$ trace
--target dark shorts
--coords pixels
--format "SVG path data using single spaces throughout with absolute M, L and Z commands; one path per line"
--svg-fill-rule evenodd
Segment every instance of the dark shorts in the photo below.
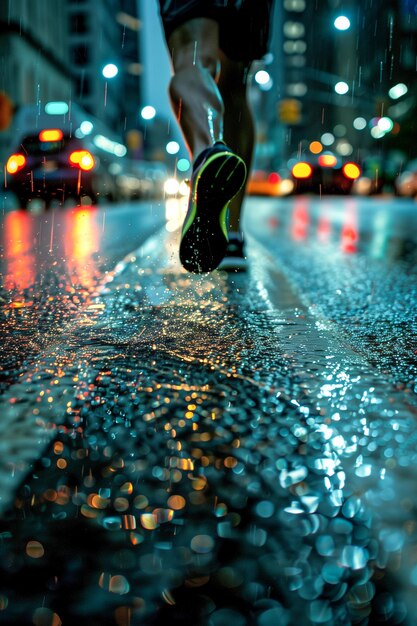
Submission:
M 270 30 L 271 12 L 273 0 L 159 0 L 160 12 L 167 42 L 171 34 L 180 26 L 192 19 L 200 17 L 207 17 L 215 20 L 219 23 L 220 49 L 232 60 L 249 62 L 262 57 L 267 53 L 268 49 Z

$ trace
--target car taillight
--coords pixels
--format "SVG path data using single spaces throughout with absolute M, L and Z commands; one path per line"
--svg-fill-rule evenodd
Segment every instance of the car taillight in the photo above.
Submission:
M 89 151 L 85 150 L 78 150 L 72 152 L 69 157 L 69 160 L 71 164 L 76 166 L 85 171 L 89 171 L 93 169 L 95 165 L 95 161 L 92 155 Z
M 271 172 L 268 176 L 268 182 L 273 185 L 279 183 L 281 179 L 280 178 L 279 174 L 276 172 Z
M 345 176 L 350 179 L 354 180 L 358 178 L 360 176 L 361 172 L 360 168 L 354 163 L 348 163 L 343 166 L 342 170 Z
M 333 155 L 329 154 L 319 155 L 318 161 L 319 165 L 323 167 L 334 167 L 337 163 L 337 158 Z
M 24 166 L 26 162 L 26 158 L 21 154 L 14 154 L 9 157 L 9 158 L 6 165 L 6 169 L 9 174 L 14 174 L 24 167 Z
M 292 175 L 296 178 L 307 178 L 311 176 L 312 172 L 312 168 L 308 163 L 304 162 L 299 162 L 294 165 L 292 169 Z
M 39 141 L 44 142 L 61 141 L 63 137 L 63 133 L 62 130 L 58 129 L 44 129 L 46 130 L 42 130 L 39 134 Z

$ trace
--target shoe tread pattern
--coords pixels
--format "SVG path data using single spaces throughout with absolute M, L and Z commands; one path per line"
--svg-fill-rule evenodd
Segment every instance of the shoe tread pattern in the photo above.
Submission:
M 213 155 L 203 167 L 191 192 L 196 209 L 194 219 L 183 236 L 180 247 L 180 259 L 183 266 L 189 271 L 195 273 L 209 272 L 217 267 L 225 255 L 228 242 L 224 232 L 227 208 L 230 201 L 239 191 L 245 182 L 246 174 L 246 168 L 242 159 L 233 153 L 222 153 Z

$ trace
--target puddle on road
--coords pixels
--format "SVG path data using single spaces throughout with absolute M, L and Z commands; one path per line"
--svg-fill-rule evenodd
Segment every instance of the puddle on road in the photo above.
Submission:
M 220 626 L 231 620 L 241 625 L 310 624 L 412 624 L 406 603 L 407 589 L 417 584 L 415 538 L 415 500 L 411 493 L 398 491 L 398 470 L 409 473 L 417 458 L 411 419 L 395 392 L 389 396 L 384 383 L 346 352 L 342 360 L 303 309 L 272 308 L 263 276 L 233 277 L 216 273 L 209 277 L 192 277 L 171 267 L 159 272 L 132 259 L 90 308 L 90 319 L 71 332 L 67 349 L 80 363 L 72 379 L 76 392 L 66 405 L 67 419 L 19 491 L 17 499 L 2 521 L 0 615 L 7 624 L 181 624 Z M 406 546 L 409 555 L 406 581 L 403 574 Z
M 345 334 L 346 341 L 400 389 L 404 389 L 416 408 L 417 301 L 416 248 L 413 228 L 416 218 L 413 202 L 395 199 L 375 202 L 356 198 L 344 199 L 324 198 L 319 201 L 306 197 L 300 197 L 284 205 L 260 204 L 254 220 L 248 210 L 249 230 L 274 254 L 274 259 L 312 314 L 335 323 L 340 334 Z

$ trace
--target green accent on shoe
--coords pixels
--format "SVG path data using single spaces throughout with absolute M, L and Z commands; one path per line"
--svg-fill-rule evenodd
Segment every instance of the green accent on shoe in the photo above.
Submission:
M 206 170 L 208 165 L 218 158 L 223 156 L 236 158 L 244 165 L 245 171 L 245 177 L 246 175 L 246 164 L 239 156 L 224 150 L 223 152 L 217 152 L 206 160 L 200 169 L 198 175 L 195 180 L 191 193 L 192 209 L 188 216 L 186 221 L 183 226 L 182 231 L 182 236 L 184 236 L 194 220 L 197 209 L 197 191 L 198 183 L 205 170 Z M 225 234 L 227 240 L 227 225 L 222 229 Z M 228 200 L 228 204 L 240 190 L 240 189 Z M 230 178 L 233 172 L 227 177 Z M 222 211 L 227 207 L 226 204 Z
M 209 272 L 216 268 L 223 258 L 226 251 L 228 239 L 228 208 L 231 201 L 243 186 L 246 178 L 246 166 L 242 158 L 231 151 L 214 146 L 214 153 L 210 154 L 211 148 L 207 150 L 208 155 L 196 171 L 191 190 L 188 210 L 182 230 L 180 249 L 180 260 L 184 267 L 189 271 L 196 273 Z

